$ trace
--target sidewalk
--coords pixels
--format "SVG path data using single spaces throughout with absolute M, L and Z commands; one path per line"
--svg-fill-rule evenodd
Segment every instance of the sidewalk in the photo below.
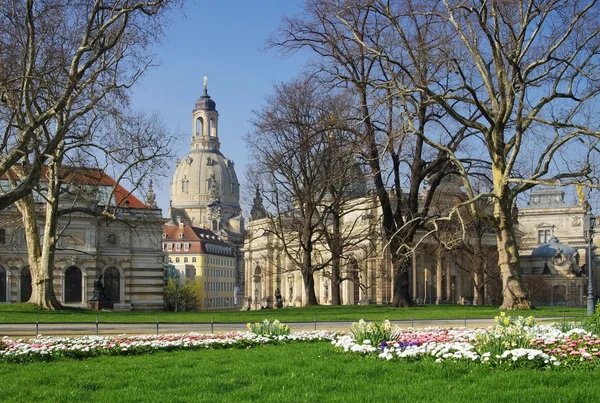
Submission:
M 87 335 L 112 335 L 127 334 L 131 335 L 146 334 L 164 334 L 197 332 L 198 333 L 222 333 L 246 330 L 246 323 L 128 323 L 116 323 L 90 322 L 88 323 L 40 323 L 14 324 L 0 323 L 0 337 L 7 336 L 12 339 L 21 338 L 26 339 L 33 338 L 38 334 L 45 336 L 58 336 L 73 337 Z M 390 321 L 394 324 L 404 328 L 414 327 L 415 328 L 435 327 L 456 328 L 454 327 L 484 328 L 495 324 L 494 319 L 462 319 L 411 320 Z M 318 330 L 349 331 L 353 321 L 325 321 L 321 322 L 285 322 L 294 331 Z M 562 318 L 556 317 L 552 318 L 537 318 L 538 323 L 550 323 L 562 320 Z

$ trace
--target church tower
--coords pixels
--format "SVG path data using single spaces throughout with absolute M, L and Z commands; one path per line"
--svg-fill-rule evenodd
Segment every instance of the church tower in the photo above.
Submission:
M 243 291 L 243 255 L 242 249 L 245 233 L 243 217 L 239 201 L 240 187 L 234 167 L 233 161 L 225 157 L 220 151 L 219 114 L 216 108 L 216 103 L 208 94 L 206 77 L 204 77 L 203 94 L 195 103 L 192 113 L 192 128 L 190 150 L 184 159 L 178 162 L 171 183 L 171 202 L 169 212 L 170 221 L 167 225 L 189 226 L 212 231 L 222 240 L 234 247 L 237 260 L 237 288 Z

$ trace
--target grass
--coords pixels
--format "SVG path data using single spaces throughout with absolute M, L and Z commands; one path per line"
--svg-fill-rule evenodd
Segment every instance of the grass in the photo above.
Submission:
M 371 357 L 359 357 L 335 351 L 328 343 L 276 345 L 244 350 L 217 350 L 164 352 L 143 356 L 121 357 L 103 357 L 79 361 L 66 359 L 58 362 L 27 364 L 0 364 L 0 378 L 2 382 L 2 402 L 40 401 L 135 402 L 232 402 L 237 401 L 318 402 L 357 402 L 376 401 L 445 402 L 450 401 L 473 402 L 491 401 L 498 402 L 593 402 L 600 396 L 600 385 L 597 381 L 597 371 L 590 370 L 556 371 L 528 370 L 524 369 L 504 371 L 483 366 L 447 362 L 439 365 L 427 360 L 413 363 L 402 361 L 384 361 Z
M 45 311 L 29 303 L 0 304 L 0 323 L 33 323 L 38 319 L 41 323 L 78 322 L 95 322 L 97 316 L 100 322 L 120 322 L 125 323 L 154 322 L 159 318 L 160 322 L 207 323 L 213 321 L 217 323 L 242 323 L 277 319 L 283 322 L 313 322 L 315 318 L 319 321 L 356 321 L 362 318 L 366 320 L 400 320 L 449 319 L 473 319 L 492 318 L 500 313 L 497 306 L 431 305 L 400 309 L 379 305 L 353 306 L 319 306 L 273 310 L 214 312 L 108 312 L 74 308 L 70 308 L 60 311 Z M 511 315 L 535 316 L 536 318 L 551 317 L 574 317 L 580 320 L 585 314 L 585 308 L 559 307 L 541 307 L 530 311 L 513 311 Z

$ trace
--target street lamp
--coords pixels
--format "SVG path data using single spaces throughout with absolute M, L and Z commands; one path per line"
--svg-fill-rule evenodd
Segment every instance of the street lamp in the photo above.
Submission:
M 588 248 L 587 253 L 588 279 L 587 313 L 588 316 L 594 313 L 595 303 L 592 274 L 593 270 L 592 264 L 593 260 L 592 256 L 593 250 L 593 239 L 596 221 L 596 217 L 591 213 L 591 207 L 584 217 L 584 237 Z

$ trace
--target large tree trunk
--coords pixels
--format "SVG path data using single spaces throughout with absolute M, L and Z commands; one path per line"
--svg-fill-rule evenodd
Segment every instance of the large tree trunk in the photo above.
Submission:
M 53 268 L 54 264 L 48 260 L 50 256 L 47 251 L 43 251 L 41 246 L 34 200 L 32 195 L 30 194 L 16 204 L 22 215 L 23 222 L 28 253 L 28 260 L 32 281 L 32 293 L 29 302 L 50 310 L 60 309 L 61 305 L 55 296 L 53 286 Z M 49 242 L 48 237 L 44 237 L 44 242 Z
M 319 305 L 316 296 L 314 288 L 314 277 L 311 273 L 310 275 L 303 275 L 303 282 L 307 299 L 305 306 L 310 306 Z
M 411 269 L 412 261 L 406 254 L 403 254 L 397 246 L 398 242 L 393 239 L 390 243 L 392 264 L 394 268 L 394 275 L 393 298 L 390 305 L 394 307 L 409 307 L 414 305 L 410 293 L 410 282 L 409 273 Z
M 532 307 L 527 298 L 527 294 L 522 282 L 517 243 L 515 236 L 513 223 L 514 219 L 512 215 L 512 202 L 505 199 L 499 200 L 496 206 L 496 217 L 498 221 L 497 240 L 499 267 L 502 278 L 503 288 L 503 302 L 500 308 L 502 310 L 531 309 Z
M 313 306 L 318 304 L 314 287 L 314 273 L 312 269 L 312 250 L 306 250 L 303 252 L 304 258 L 302 264 L 301 272 L 303 277 L 303 283 L 306 297 L 305 306 Z

